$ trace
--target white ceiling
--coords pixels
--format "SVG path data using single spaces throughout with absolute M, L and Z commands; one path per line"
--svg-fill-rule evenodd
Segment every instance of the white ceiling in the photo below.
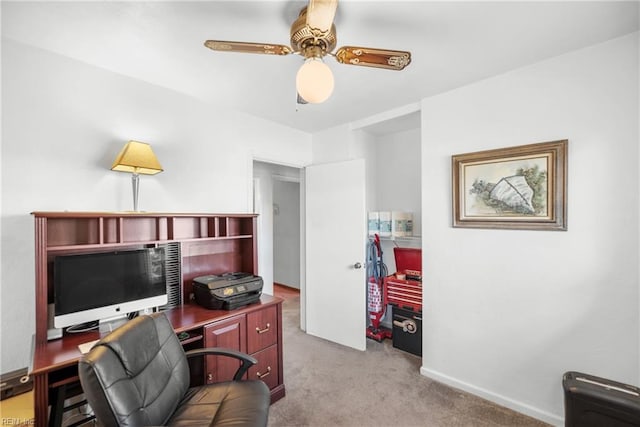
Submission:
M 344 65 L 327 56 L 326 60 L 335 75 L 335 91 L 327 103 L 316 105 L 296 105 L 295 75 L 303 60 L 299 55 L 273 56 L 215 52 L 203 47 L 203 41 L 211 39 L 289 44 L 289 28 L 306 2 L 302 1 L 236 1 L 64 2 L 2 2 L 2 37 L 48 50 L 106 69 L 183 93 L 213 104 L 238 110 L 308 132 L 313 132 L 376 115 L 418 102 L 423 98 L 577 49 L 636 31 L 639 27 L 638 1 L 567 2 L 395 1 L 340 1 L 336 18 L 338 46 L 350 45 L 412 51 L 412 63 L 402 72 Z M 394 120 L 368 128 L 375 133 L 385 133 Z M 400 126 L 418 126 L 418 114 L 411 114 Z

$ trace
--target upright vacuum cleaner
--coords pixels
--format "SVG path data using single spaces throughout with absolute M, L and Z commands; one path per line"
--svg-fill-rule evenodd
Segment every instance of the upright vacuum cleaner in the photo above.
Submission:
M 367 274 L 368 278 L 367 285 L 368 289 L 367 296 L 367 306 L 370 324 L 367 328 L 366 333 L 366 337 L 381 342 L 386 338 L 391 338 L 392 334 L 391 330 L 380 325 L 382 319 L 385 317 L 387 305 L 386 296 L 383 288 L 384 284 L 384 278 L 387 274 L 387 268 L 383 261 L 379 235 L 375 234 L 370 240 L 369 238 L 368 249 Z

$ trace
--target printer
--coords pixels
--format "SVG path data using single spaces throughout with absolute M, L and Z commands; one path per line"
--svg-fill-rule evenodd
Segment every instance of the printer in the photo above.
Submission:
M 196 303 L 208 309 L 216 309 L 231 310 L 259 301 L 262 292 L 263 282 L 262 278 L 249 273 L 237 272 L 218 275 L 207 275 L 194 278 L 192 284 Z

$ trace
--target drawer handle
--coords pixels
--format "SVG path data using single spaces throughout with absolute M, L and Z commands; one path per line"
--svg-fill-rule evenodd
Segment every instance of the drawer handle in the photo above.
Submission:
M 271 368 L 269 365 L 266 372 L 262 374 L 259 372 L 256 374 L 259 379 L 262 379 L 268 376 L 271 372 Z
M 256 327 L 256 331 L 258 334 L 262 334 L 268 332 L 270 329 L 270 323 L 268 323 L 267 322 L 266 327 L 267 328 L 261 329 L 258 327 Z

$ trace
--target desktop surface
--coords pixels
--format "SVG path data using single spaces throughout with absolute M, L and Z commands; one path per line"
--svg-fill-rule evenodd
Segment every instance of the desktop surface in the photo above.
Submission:
M 85 332 L 65 335 L 61 338 L 50 341 L 33 349 L 33 356 L 31 374 L 40 374 L 75 365 L 82 355 L 78 346 L 100 339 L 108 334 L 97 331 Z M 249 308 L 254 308 L 261 305 L 268 305 L 282 300 L 278 298 L 263 293 L 259 302 L 233 310 L 210 310 L 194 304 L 187 304 L 164 311 L 177 333 L 204 326 L 214 319 L 219 320 L 242 313 Z

